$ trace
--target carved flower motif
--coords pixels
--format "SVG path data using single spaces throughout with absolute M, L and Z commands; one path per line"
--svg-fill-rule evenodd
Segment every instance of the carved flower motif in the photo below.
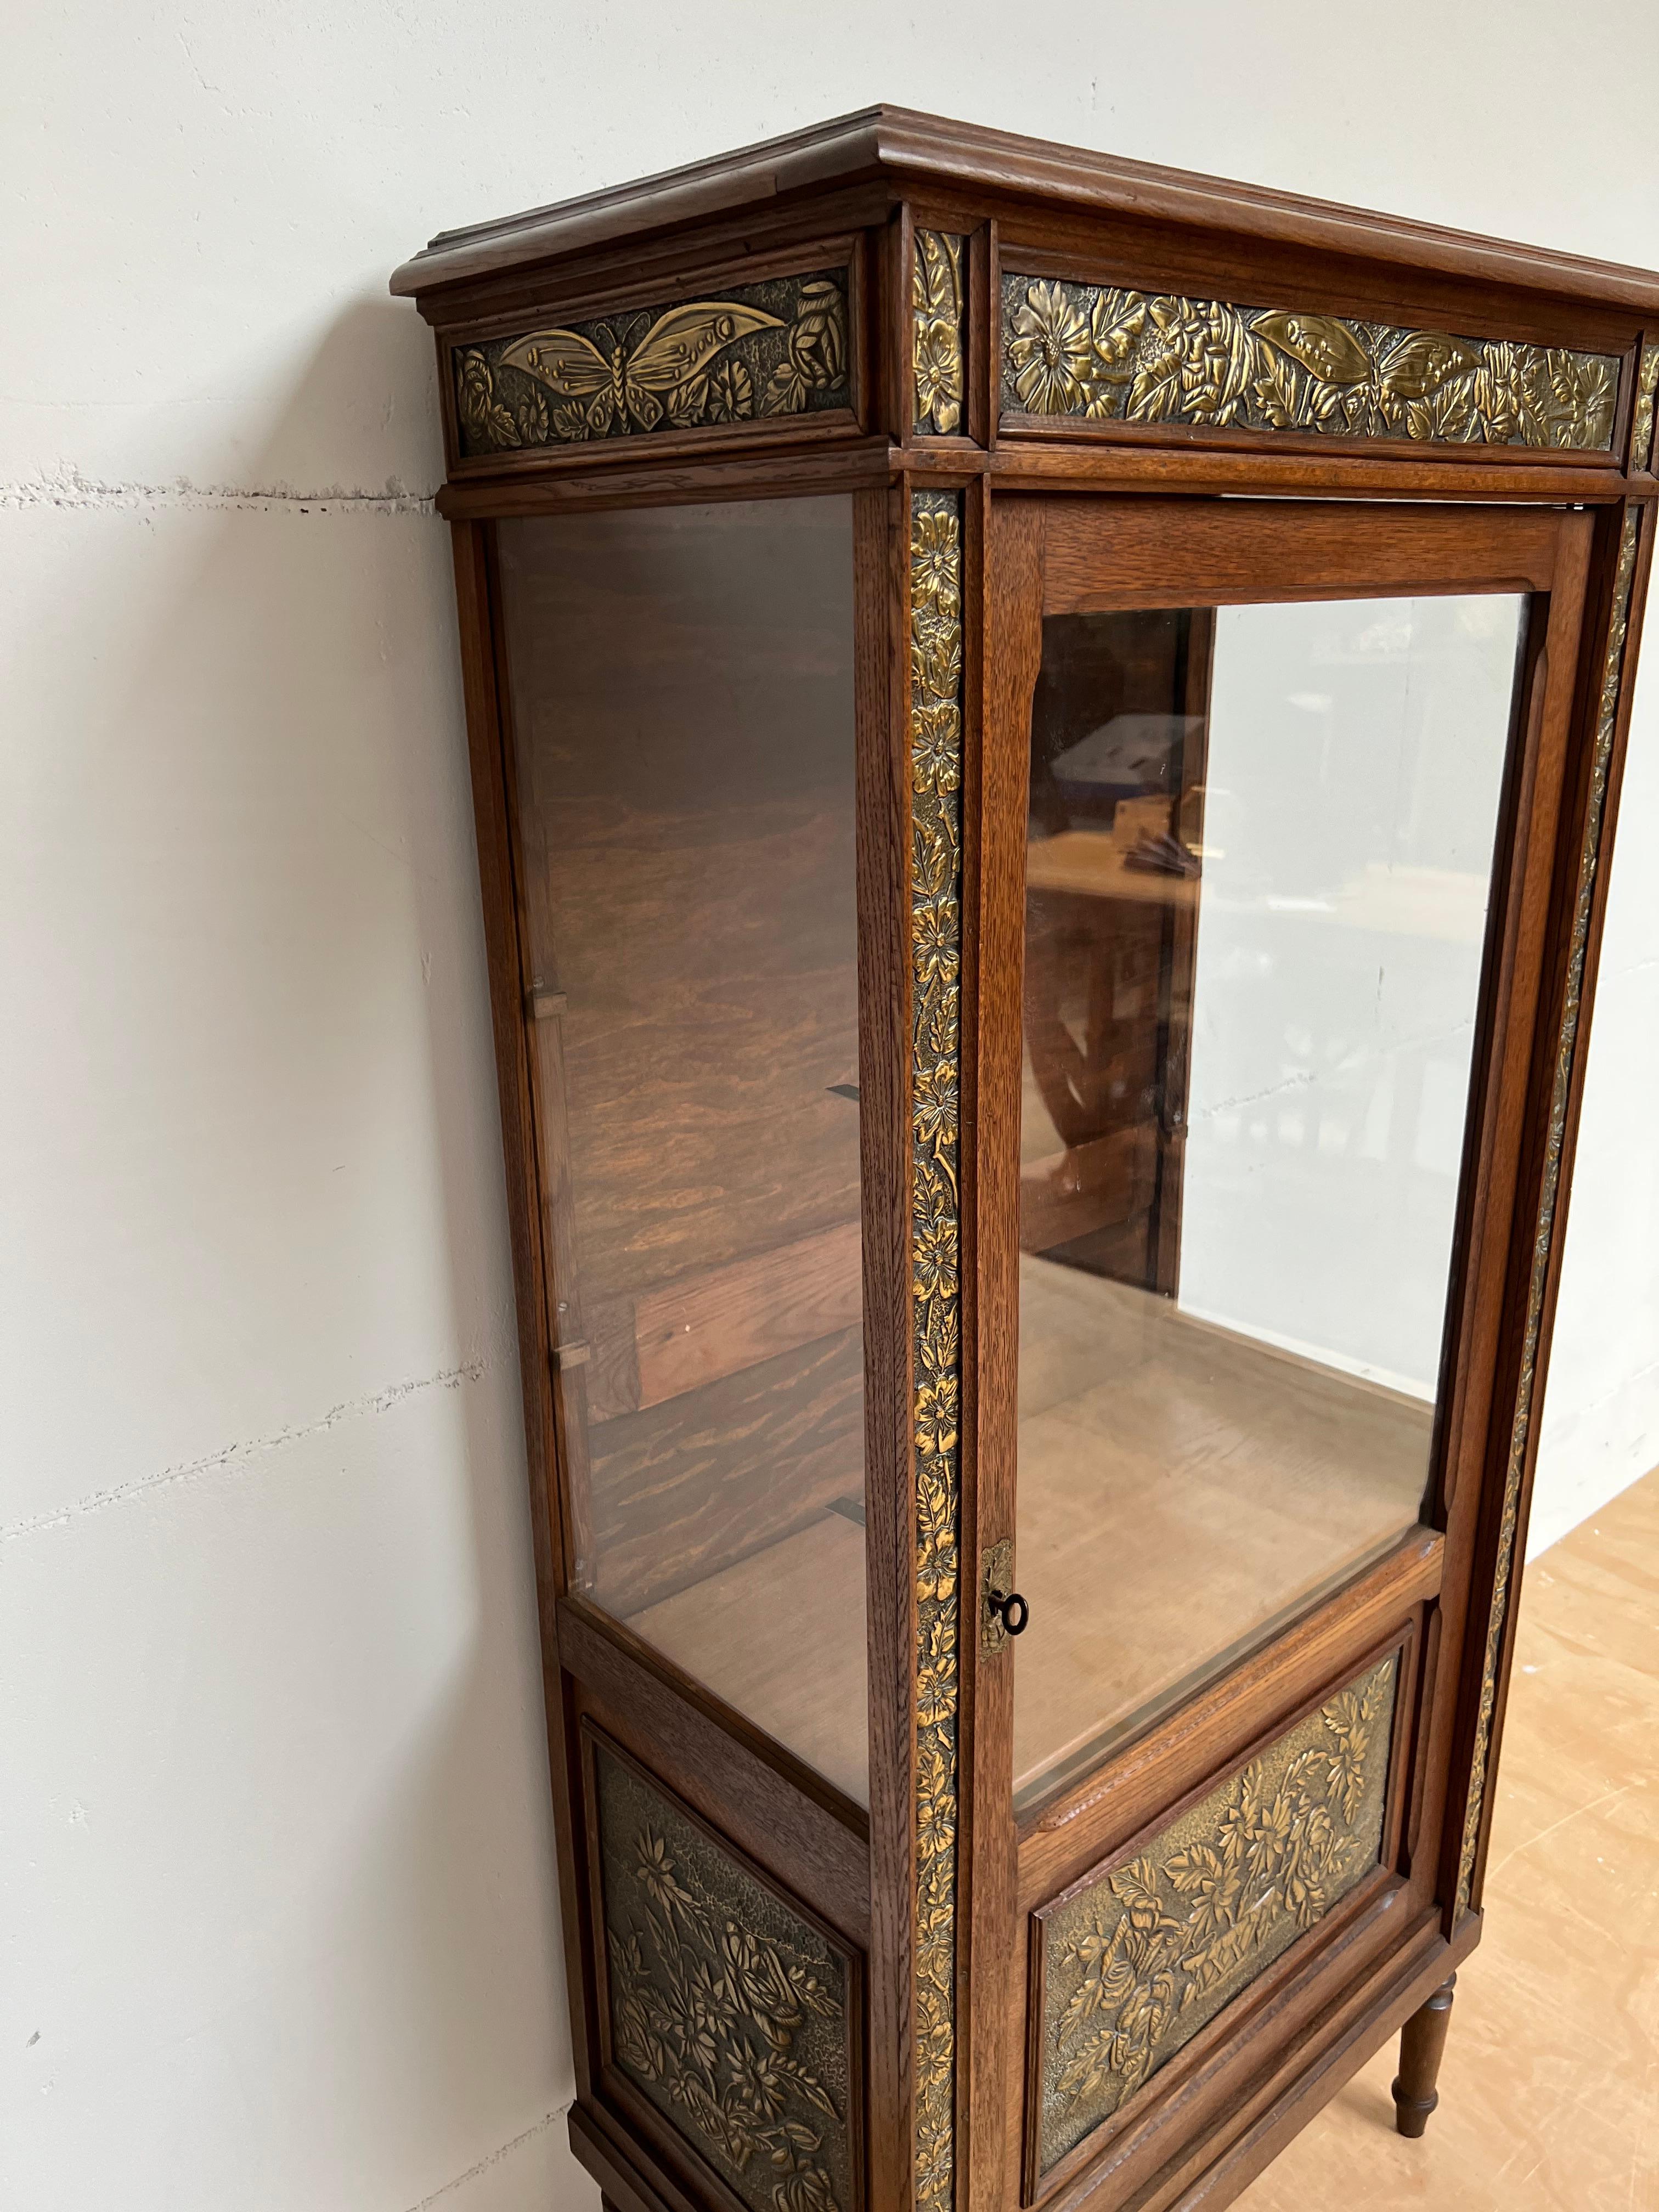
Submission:
M 1131 354 L 1131 383 L 1125 414 L 1132 420 L 1165 420 L 1181 412 L 1184 380 L 1203 380 L 1205 356 L 1212 324 L 1202 303 L 1165 295 L 1149 300 L 1147 317 Z
M 648 1829 L 641 1832 L 636 1845 L 636 1877 L 654 1901 L 671 1916 L 696 1902 L 677 1878 L 674 1863 L 662 1838 Z
M 954 981 L 959 971 L 958 914 L 956 900 L 944 897 L 928 901 L 915 910 L 913 930 L 913 969 L 919 982 Z
M 796 314 L 787 338 L 787 355 L 806 384 L 813 389 L 830 389 L 843 381 L 846 354 L 843 301 L 840 288 L 830 280 L 812 278 L 801 285 Z
M 917 1449 L 923 1457 L 941 1458 L 954 1450 L 957 1441 L 957 1390 L 954 1376 L 947 1382 L 924 1386 L 918 1393 L 914 1431 Z
M 930 422 L 940 435 L 956 432 L 960 421 L 963 367 L 956 324 L 941 319 L 928 319 L 917 325 L 915 343 L 915 406 L 919 419 Z
M 1090 318 L 1061 284 L 1039 280 L 1028 287 L 1024 303 L 1013 314 L 1008 350 L 1016 390 L 1024 410 L 1031 414 L 1056 415 L 1084 411 L 1093 359 Z
M 514 448 L 520 443 L 519 429 L 509 410 L 496 398 L 493 372 L 483 352 L 473 348 L 463 356 L 458 379 L 457 405 L 461 424 L 473 445 L 487 448 Z
M 957 1228 L 952 1220 L 929 1219 L 916 1224 L 914 1241 L 913 1268 L 916 1297 L 925 1299 L 955 1297 L 959 1284 Z
M 754 385 L 748 368 L 740 361 L 732 361 L 717 368 L 708 380 L 704 419 L 714 423 L 730 422 L 749 418 L 754 412 Z
M 911 757 L 913 785 L 917 791 L 950 792 L 958 788 L 961 778 L 961 715 L 955 698 L 945 696 L 919 702 L 913 712 Z
M 912 538 L 911 579 L 913 613 L 953 623 L 959 608 L 960 551 L 955 513 L 944 509 L 924 509 L 915 517 Z
M 914 1085 L 913 1122 L 917 1139 L 935 1147 L 955 1139 L 957 1133 L 958 1087 L 955 1067 L 945 1061 L 933 1066 L 917 1069 Z

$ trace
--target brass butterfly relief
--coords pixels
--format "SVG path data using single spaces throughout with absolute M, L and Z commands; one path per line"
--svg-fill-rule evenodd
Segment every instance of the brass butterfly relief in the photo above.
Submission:
M 692 303 L 660 315 L 634 346 L 617 337 L 609 353 L 575 329 L 556 329 L 531 335 L 503 351 L 496 365 L 520 368 L 539 381 L 560 402 L 575 402 L 588 434 L 605 437 L 618 423 L 634 430 L 654 430 L 671 405 L 690 419 L 709 398 L 703 371 L 740 337 L 779 325 L 781 319 L 753 307 Z
M 495 452 L 644 434 L 662 430 L 725 425 L 850 405 L 845 270 L 736 288 L 731 295 L 539 330 L 453 351 L 457 422 L 464 459 Z
M 1613 356 L 1397 327 L 1325 315 L 1008 274 L 1002 287 L 1002 405 L 1005 414 L 1443 443 L 1605 452 L 1611 447 L 1620 366 Z

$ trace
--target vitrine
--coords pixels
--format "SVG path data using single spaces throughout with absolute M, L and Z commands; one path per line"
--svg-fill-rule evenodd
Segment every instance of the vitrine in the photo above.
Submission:
M 1384 2040 L 1403 2029 L 1398 2125 L 1423 2132 L 1457 1969 L 1480 1938 L 1484 1856 L 1653 507 L 1659 278 L 880 108 L 689 169 L 438 239 L 393 279 L 434 328 L 519 1310 L 551 1769 L 578 2078 L 572 2141 L 616 2212 L 991 2212 L 1222 2205 Z

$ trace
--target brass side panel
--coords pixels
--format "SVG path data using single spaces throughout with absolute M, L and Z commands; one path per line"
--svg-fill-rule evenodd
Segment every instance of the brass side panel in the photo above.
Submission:
M 1064 417 L 1134 424 L 1174 424 L 1447 444 L 1610 452 L 1620 368 L 1615 356 L 1396 327 L 1322 315 L 1006 273 L 1001 298 L 1001 406 L 1006 416 Z
M 1474 1880 L 1484 1810 L 1494 1715 L 1510 1615 L 1521 1501 L 1529 1446 L 1543 1310 L 1553 1246 L 1568 1106 L 1577 1043 L 1583 984 L 1613 741 L 1617 725 L 1640 528 L 1640 509 L 1632 506 L 1625 514 L 1606 645 L 1590 769 L 1590 786 L 1580 850 L 1565 987 L 1555 1054 L 1546 1149 L 1522 1346 L 1522 1359 L 1505 1474 L 1494 1577 L 1485 1638 L 1480 1692 L 1461 1845 L 1455 1906 L 1460 1916 L 1474 1903 Z
M 914 493 L 910 510 L 909 645 L 909 750 L 912 790 L 912 1296 L 916 1603 L 915 1881 L 915 2206 L 925 2212 L 954 2203 L 959 1641 L 961 1614 L 959 1407 L 961 1372 L 959 1152 L 962 713 L 962 500 L 956 492 Z
M 1039 2169 L 1045 2172 L 1106 2118 L 1379 1863 L 1400 1659 L 1395 1652 L 1324 1704 L 1166 1827 L 1131 1861 L 1092 1878 L 1037 1916 L 1043 1970 Z
M 966 325 L 965 240 L 958 235 L 920 229 L 915 236 L 912 294 L 914 427 L 921 434 L 954 434 L 964 430 Z
M 718 297 L 665 304 L 558 327 L 547 327 L 449 349 L 460 458 L 780 417 L 850 407 L 848 306 L 850 271 L 844 266 L 729 288 Z
M 858 2152 L 853 2132 L 854 2083 L 848 2014 L 854 1976 L 846 1956 L 633 1767 L 593 1741 L 611 2063 L 753 2212 L 854 2212 Z

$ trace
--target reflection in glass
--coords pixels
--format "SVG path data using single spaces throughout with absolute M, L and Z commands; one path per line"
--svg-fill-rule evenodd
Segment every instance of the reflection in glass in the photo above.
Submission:
M 1395 1541 L 1419 1516 L 1428 1469 L 1498 803 L 1512 715 L 1523 599 L 1488 595 L 1072 616 L 1048 619 L 1032 719 L 1022 1156 L 1018 1563 L 1032 1624 L 1016 1650 L 1016 1800 L 1032 1803 Z
M 557 1289 L 562 1421 L 580 1589 L 860 1800 L 867 1799 L 850 500 L 836 497 L 508 522 L 499 528 L 526 915 L 534 970 L 541 1168 Z

